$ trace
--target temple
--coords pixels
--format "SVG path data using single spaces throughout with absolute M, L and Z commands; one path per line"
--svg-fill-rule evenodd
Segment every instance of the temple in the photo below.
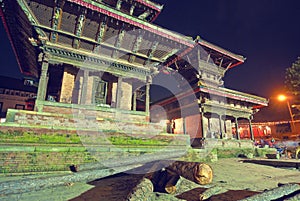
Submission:
M 228 70 L 243 63 L 245 58 L 210 43 L 198 37 L 194 39 L 157 26 L 153 22 L 160 12 L 163 6 L 147 0 L 13 0 L 1 0 L 1 16 L 17 59 L 21 72 L 27 76 L 31 76 L 39 79 L 34 109 L 37 115 L 47 115 L 47 120 L 41 119 L 32 121 L 21 110 L 8 110 L 7 121 L 26 124 L 26 117 L 28 124 L 37 123 L 41 125 L 66 126 L 70 125 L 55 117 L 49 121 L 50 114 L 72 114 L 77 117 L 84 115 L 86 120 L 95 119 L 101 128 L 103 118 L 127 118 L 131 121 L 146 122 L 157 126 L 161 122 L 165 123 L 166 131 L 170 133 L 188 134 L 193 138 L 240 138 L 238 120 L 247 120 L 249 124 L 249 138 L 253 139 L 251 124 L 253 114 L 259 107 L 268 105 L 266 99 L 248 94 L 224 88 L 222 79 Z M 170 94 L 155 101 L 151 101 L 150 90 L 154 89 L 154 85 L 169 90 Z M 167 80 L 169 84 L 176 86 L 174 89 L 162 83 L 162 79 Z M 103 129 L 112 129 L 114 125 L 103 124 Z M 91 126 L 83 123 L 79 126 Z M 159 92 L 151 91 L 154 95 Z

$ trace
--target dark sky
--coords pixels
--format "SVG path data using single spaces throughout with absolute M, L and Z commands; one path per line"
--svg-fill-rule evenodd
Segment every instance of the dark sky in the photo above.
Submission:
M 195 38 L 198 34 L 202 38 L 234 53 L 240 54 L 247 58 L 245 63 L 229 70 L 226 74 L 225 79 L 225 86 L 232 89 L 236 89 L 245 92 L 259 95 L 267 98 L 277 93 L 284 85 L 285 69 L 290 66 L 300 55 L 300 0 L 179 0 L 173 1 L 156 0 L 164 5 L 164 9 L 156 21 L 158 25 Z
M 284 77 L 285 69 L 291 65 L 300 54 L 300 0 L 167 0 L 157 0 L 155 1 L 164 4 L 164 9 L 155 22 L 157 24 L 163 27 L 195 38 L 198 34 L 202 38 L 217 45 L 235 53 L 242 55 L 247 58 L 245 63 L 230 70 L 226 73 L 225 80 L 225 86 L 229 88 L 262 96 L 268 98 L 284 87 Z M 0 66 L 2 75 L 14 76 L 16 71 L 19 71 L 11 48 L 1 22 L 0 29 Z

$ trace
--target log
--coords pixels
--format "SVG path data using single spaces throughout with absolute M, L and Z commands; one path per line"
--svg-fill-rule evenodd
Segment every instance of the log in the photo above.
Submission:
M 278 199 L 295 192 L 300 190 L 300 185 L 296 184 L 286 184 L 281 186 L 255 195 L 244 199 L 240 201 L 253 201 L 262 200 L 266 201 Z
M 127 199 L 125 200 L 132 201 L 151 200 L 152 195 L 153 197 L 153 192 L 154 188 L 152 183 L 149 179 L 145 178 L 142 178 L 139 182 L 131 191 L 127 197 Z
M 106 168 L 89 170 L 83 171 L 76 173 L 72 173 L 56 176 L 42 176 L 35 178 L 27 178 L 20 180 L 15 180 L 0 182 L 0 195 L 3 196 L 11 194 L 20 194 L 28 192 L 41 190 L 47 188 L 52 188 L 58 186 L 68 185 L 72 183 L 79 182 L 89 182 L 99 178 L 103 178 L 108 176 L 122 172 L 138 167 L 140 167 L 136 165 L 129 165 L 124 167 Z
M 213 175 L 213 171 L 211 167 L 207 164 L 204 163 L 192 162 L 176 161 L 171 164 L 171 165 L 167 167 L 167 171 L 168 170 L 177 174 L 187 179 L 195 182 L 199 184 L 204 185 L 208 184 L 212 182 Z
M 217 195 L 228 191 L 229 190 L 221 186 L 214 186 L 212 187 L 207 189 L 202 193 L 199 195 L 199 200 L 201 201 L 206 200 L 215 195 Z

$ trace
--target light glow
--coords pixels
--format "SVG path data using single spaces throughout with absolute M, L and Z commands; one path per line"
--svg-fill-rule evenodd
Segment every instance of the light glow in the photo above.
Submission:
M 278 97 L 279 102 L 280 101 L 284 101 L 288 99 L 287 98 L 285 95 L 280 94 Z

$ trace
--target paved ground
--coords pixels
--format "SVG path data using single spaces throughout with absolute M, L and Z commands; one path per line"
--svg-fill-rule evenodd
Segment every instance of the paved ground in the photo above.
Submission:
M 240 159 L 235 158 L 233 159 L 221 159 L 217 162 L 209 164 L 213 167 L 214 174 L 213 183 L 209 186 L 221 186 L 228 191 L 219 195 L 215 196 L 210 199 L 211 201 L 222 200 L 230 200 L 234 201 L 265 190 L 277 187 L 278 183 L 300 182 L 300 172 L 296 169 L 281 169 L 267 166 L 248 163 L 242 163 Z M 67 200 L 78 201 L 89 200 L 107 201 L 124 200 L 126 196 L 141 177 L 137 175 L 117 174 L 118 175 L 87 183 L 78 182 L 73 184 L 66 184 L 66 185 L 48 189 L 15 195 L 6 196 L 0 195 L 0 200 L 20 200 L 28 201 L 39 200 L 44 201 L 48 200 L 54 201 Z M 189 201 L 194 201 L 198 200 L 199 194 L 206 189 L 201 186 L 192 185 L 186 191 L 176 196 L 176 198 Z M 25 179 L 37 176 L 24 176 L 4 177 L 0 177 L 0 182 L 10 180 Z M 161 196 L 155 200 L 162 200 L 164 196 Z M 167 200 L 171 198 L 169 198 L 163 200 Z

